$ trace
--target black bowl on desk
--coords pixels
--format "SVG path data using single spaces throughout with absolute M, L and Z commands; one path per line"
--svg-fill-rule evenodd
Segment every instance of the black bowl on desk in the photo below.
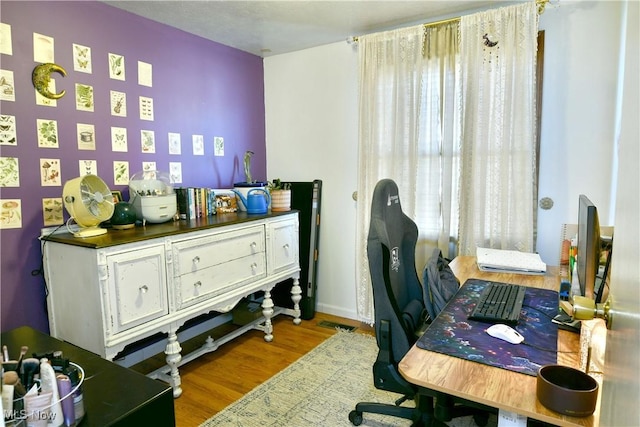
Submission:
M 545 365 L 538 370 L 536 391 L 538 400 L 547 408 L 565 415 L 577 417 L 582 417 L 591 415 L 595 410 L 599 386 L 597 381 L 586 373 L 576 369 L 560 365 Z

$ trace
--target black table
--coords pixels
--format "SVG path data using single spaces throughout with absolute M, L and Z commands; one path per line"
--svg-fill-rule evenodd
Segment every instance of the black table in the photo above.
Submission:
M 97 355 L 74 345 L 59 340 L 29 327 L 21 327 L 1 334 L 1 344 L 7 346 L 11 354 L 17 357 L 20 347 L 26 344 L 29 348 L 26 358 L 34 352 L 44 353 L 62 350 L 64 357 L 84 368 L 86 378 L 82 386 L 84 399 L 85 415 L 79 427 L 134 426 L 175 426 L 174 402 L 172 388 L 167 384 L 147 377 L 141 374 L 120 366 Z

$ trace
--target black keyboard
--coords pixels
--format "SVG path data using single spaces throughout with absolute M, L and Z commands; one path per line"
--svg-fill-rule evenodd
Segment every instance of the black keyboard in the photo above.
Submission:
M 486 287 L 480 296 L 475 308 L 468 319 L 492 323 L 502 323 L 515 326 L 518 322 L 524 299 L 526 287 L 518 285 L 493 282 L 488 282 Z

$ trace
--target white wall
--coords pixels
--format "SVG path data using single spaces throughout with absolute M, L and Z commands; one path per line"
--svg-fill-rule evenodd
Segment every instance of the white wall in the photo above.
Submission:
M 540 18 L 540 29 L 545 31 L 545 50 L 541 134 L 541 145 L 539 198 L 550 197 L 555 203 L 551 210 L 538 210 L 538 232 L 537 249 L 546 263 L 557 265 L 560 253 L 559 240 L 561 223 L 577 223 L 579 194 L 585 194 L 597 205 L 601 225 L 612 225 L 615 193 L 613 182 L 614 168 L 616 107 L 622 14 L 622 1 L 574 1 L 564 0 L 548 8 Z
M 613 216 L 614 149 L 621 18 L 620 2 L 606 1 L 597 2 L 564 0 L 548 7 L 540 19 L 540 28 L 546 32 L 541 141 L 540 197 L 551 197 L 556 205 L 549 211 L 539 211 L 537 247 L 544 261 L 555 266 L 559 258 L 561 223 L 576 223 L 578 194 L 585 193 L 598 205 L 602 224 L 611 224 Z M 356 188 L 358 98 L 357 53 L 353 46 L 341 42 L 329 45 L 265 59 L 265 84 L 267 156 L 268 177 L 295 180 L 322 179 L 324 183 L 318 283 L 318 310 L 355 319 L 355 205 L 350 196 Z
M 350 318 L 356 318 L 354 253 L 355 249 L 355 203 L 351 196 L 356 187 L 357 149 L 357 110 L 358 106 L 357 67 L 357 53 L 346 42 L 342 42 L 288 54 L 270 57 L 264 60 L 265 84 L 267 159 L 267 174 L 270 179 L 279 178 L 291 181 L 311 181 L 319 178 L 323 181 L 321 213 L 318 283 L 318 310 Z

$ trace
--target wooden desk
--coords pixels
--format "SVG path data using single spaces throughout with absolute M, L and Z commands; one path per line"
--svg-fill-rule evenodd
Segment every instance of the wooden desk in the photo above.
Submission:
M 564 416 L 546 408 L 536 398 L 536 377 L 506 370 L 442 354 L 421 349 L 414 345 L 399 363 L 399 371 L 407 381 L 420 386 L 490 406 L 524 415 L 528 417 L 557 425 L 576 426 L 596 426 L 598 421 L 600 397 L 594 415 L 582 418 Z M 545 276 L 537 276 L 481 272 L 478 268 L 475 257 L 456 257 L 451 264 L 451 268 L 462 285 L 469 277 L 554 290 L 559 288 L 559 271 L 557 267 L 549 267 Z M 559 329 L 558 351 L 571 351 L 576 353 L 558 353 L 558 364 L 579 367 L 579 335 Z

